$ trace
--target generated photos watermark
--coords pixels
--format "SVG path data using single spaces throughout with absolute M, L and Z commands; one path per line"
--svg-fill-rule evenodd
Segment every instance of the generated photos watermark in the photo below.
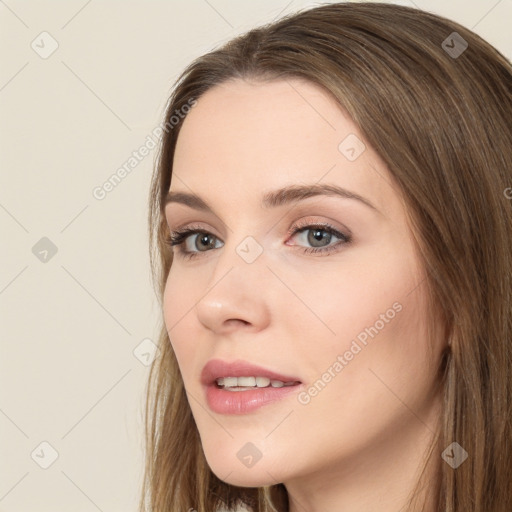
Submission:
M 398 313 L 402 311 L 403 307 L 399 302 L 395 302 L 385 313 L 381 313 L 373 325 L 364 329 L 353 339 L 349 348 L 342 355 L 338 355 L 335 361 L 329 366 L 318 380 L 306 390 L 298 394 L 297 399 L 300 404 L 305 405 L 309 404 L 313 398 L 317 396 L 354 358 L 358 354 L 368 345 L 369 337 L 372 339 L 380 333 L 390 321 L 394 319 Z
M 131 155 L 104 183 L 93 188 L 92 194 L 95 199 L 101 201 L 121 183 L 140 162 L 146 158 L 157 145 L 162 137 L 164 131 L 167 133 L 175 127 L 189 112 L 198 102 L 194 99 L 190 99 L 180 109 L 176 109 L 170 119 L 153 129 L 151 133 L 147 135 L 145 141 L 138 149 L 133 151 Z

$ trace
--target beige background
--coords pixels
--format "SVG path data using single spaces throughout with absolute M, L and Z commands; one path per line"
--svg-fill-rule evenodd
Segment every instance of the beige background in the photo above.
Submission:
M 0 267 L 0 450 L 0 512 L 48 511 L 136 511 L 142 468 L 142 398 L 151 357 L 151 339 L 156 339 L 159 311 L 150 283 L 147 249 L 146 204 L 150 175 L 156 152 L 153 148 L 103 200 L 94 197 L 93 190 L 100 186 L 140 148 L 160 121 L 174 78 L 191 59 L 249 28 L 319 2 L 281 0 L 99 1 L 40 2 L 7 0 L 0 2 L 0 117 L 1 143 L 0 229 L 2 240 L 2 259 Z M 398 3 L 434 11 L 473 29 L 512 59 L 512 0 L 405 0 Z M 46 236 L 58 251 L 53 255 L 48 241 L 38 242 Z

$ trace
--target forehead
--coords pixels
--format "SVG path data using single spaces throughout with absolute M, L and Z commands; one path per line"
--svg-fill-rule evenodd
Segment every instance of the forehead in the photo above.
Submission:
M 348 137 L 363 139 L 358 128 L 334 99 L 315 84 L 298 79 L 287 79 L 268 82 L 253 82 L 235 80 L 218 85 L 207 91 L 187 115 L 179 134 L 174 157 L 171 190 L 189 191 L 210 198 L 212 203 L 225 201 L 227 194 L 235 192 L 249 201 L 260 198 L 265 191 L 299 183 L 334 183 L 367 197 L 381 211 L 389 210 L 394 193 L 388 171 L 378 156 L 368 145 L 356 160 L 350 161 L 339 148 Z
M 200 97 L 197 104 L 187 116 L 180 133 L 175 158 L 180 158 L 179 149 L 185 150 L 188 144 L 195 144 L 194 151 L 201 153 L 199 146 L 210 148 L 216 145 L 226 158 L 231 153 L 239 155 L 243 151 L 248 157 L 258 155 L 258 160 L 265 157 L 258 152 L 264 147 L 269 150 L 279 146 L 285 159 L 290 157 L 289 151 L 300 152 L 305 139 L 310 141 L 311 145 L 323 141 L 323 146 L 328 146 L 330 137 L 326 139 L 327 132 L 348 131 L 353 125 L 345 116 L 336 115 L 336 110 L 342 111 L 339 105 L 317 86 L 308 82 L 288 79 L 268 82 L 251 82 L 243 80 L 233 80 L 215 86 Z

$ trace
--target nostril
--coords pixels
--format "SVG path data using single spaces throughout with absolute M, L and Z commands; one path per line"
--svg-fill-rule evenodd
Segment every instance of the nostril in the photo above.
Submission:
M 250 322 L 242 320 L 243 319 L 228 319 L 227 321 L 226 319 L 226 324 L 230 325 L 231 324 L 235 324 L 239 322 L 243 323 L 245 325 L 249 325 L 250 323 Z

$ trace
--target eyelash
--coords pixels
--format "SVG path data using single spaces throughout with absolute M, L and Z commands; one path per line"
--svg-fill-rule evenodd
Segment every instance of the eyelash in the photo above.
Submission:
M 286 235 L 293 236 L 304 231 L 315 229 L 324 231 L 339 238 L 339 242 L 332 246 L 327 246 L 327 248 L 302 248 L 303 252 L 308 254 L 315 253 L 324 253 L 321 255 L 328 255 L 341 249 L 341 246 L 349 244 L 352 240 L 351 236 L 340 232 L 332 226 L 328 224 L 322 224 L 307 223 L 294 226 Z M 209 235 L 217 239 L 214 235 L 203 229 L 196 228 L 196 226 L 191 226 L 182 230 L 171 231 L 166 240 L 166 244 L 172 248 L 177 245 L 178 249 L 177 253 L 184 259 L 192 259 L 196 257 L 200 254 L 210 252 L 209 250 L 205 251 L 187 251 L 183 249 L 183 244 L 189 236 L 198 234 Z

